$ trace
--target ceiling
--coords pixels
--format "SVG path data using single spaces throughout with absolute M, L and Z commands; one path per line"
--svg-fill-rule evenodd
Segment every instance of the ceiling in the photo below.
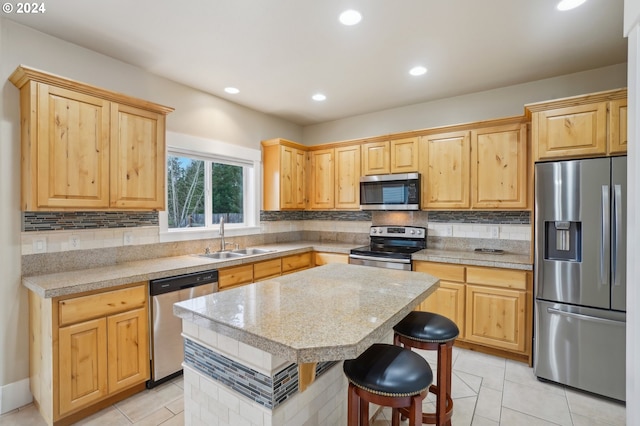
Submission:
M 190 0 L 183 1 L 132 0 L 56 0 L 45 4 L 47 11 L 40 15 L 3 14 L 8 18 L 41 31 L 247 107 L 280 117 L 303 126 L 370 112 L 470 93 L 626 62 L 627 42 L 623 35 L 623 0 L 590 0 L 573 11 L 560 12 L 555 9 L 557 0 Z M 358 10 L 364 15 L 360 24 L 348 27 L 337 22 L 339 13 L 349 8 Z M 429 72 L 419 77 L 410 76 L 407 71 L 415 65 L 427 66 Z M 328 96 L 324 102 L 312 101 L 311 96 L 319 91 Z M 237 87 L 241 92 L 232 96 L 223 91 L 228 86 Z

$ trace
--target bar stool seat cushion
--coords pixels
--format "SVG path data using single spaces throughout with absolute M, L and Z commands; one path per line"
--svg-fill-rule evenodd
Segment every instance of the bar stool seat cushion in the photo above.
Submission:
M 432 370 L 426 360 L 418 354 L 394 345 L 382 344 L 373 344 L 363 353 L 355 359 L 345 361 L 343 365 L 344 372 L 349 381 L 358 387 L 372 393 L 391 397 L 412 396 L 428 389 L 432 382 L 433 378 Z
M 459 334 L 459 330 L 455 323 L 445 316 L 429 312 L 416 311 L 412 311 L 393 328 L 394 332 L 402 336 L 419 341 L 431 343 L 436 343 L 447 342 L 456 339 Z

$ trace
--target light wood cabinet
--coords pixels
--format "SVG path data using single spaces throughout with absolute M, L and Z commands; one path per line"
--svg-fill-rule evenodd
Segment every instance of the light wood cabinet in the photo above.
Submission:
M 282 271 L 281 258 L 276 258 L 278 259 L 274 259 L 258 262 L 253 265 L 254 269 L 253 275 L 254 281 L 258 281 L 263 280 L 277 276 L 281 275 Z
M 263 209 L 268 211 L 289 210 L 304 210 L 306 206 L 306 158 L 307 154 L 306 147 L 284 139 L 272 139 L 262 142 L 263 180 Z
M 307 252 L 298 254 L 286 256 L 282 258 L 282 274 L 291 273 L 295 272 L 312 267 L 312 252 Z
M 335 208 L 346 210 L 359 210 L 360 206 L 360 183 L 361 157 L 361 149 L 360 145 L 339 147 L 335 148 Z
M 362 175 L 371 175 L 395 173 L 418 172 L 418 147 L 419 145 L 417 136 L 386 141 L 381 141 L 362 143 Z
M 173 109 L 21 66 L 10 76 L 10 81 L 20 89 L 22 170 L 21 179 L 22 209 L 28 211 L 68 210 L 164 210 L 166 165 L 165 156 L 165 116 Z
M 612 154 L 624 154 L 626 150 L 626 105 L 627 89 L 621 89 L 526 105 L 524 110 L 531 115 L 533 153 L 534 161 L 543 161 L 559 159 L 596 157 Z
M 254 276 L 254 271 L 253 264 L 243 264 L 243 265 L 218 269 L 218 280 L 219 290 L 224 290 L 253 282 Z
M 76 421 L 100 409 L 103 401 L 117 401 L 145 388 L 145 383 L 149 378 L 148 288 L 146 283 L 136 283 L 126 287 L 83 295 L 65 296 L 52 299 L 44 299 L 29 291 L 30 329 L 31 342 L 30 351 L 30 383 L 33 395 L 41 413 L 48 424 Z
M 314 252 L 314 265 L 319 266 L 327 264 L 336 263 L 349 264 L 349 256 L 346 254 L 334 253 L 318 252 Z
M 528 307 L 528 291 L 531 287 L 531 274 L 525 271 L 509 270 L 493 268 L 467 267 L 465 339 L 469 341 L 516 352 L 530 351 L 531 327 L 531 307 Z
M 619 99 L 610 102 L 609 119 L 609 149 L 608 153 L 612 155 L 621 154 L 626 154 L 627 150 L 627 99 Z
M 440 279 L 440 287 L 416 309 L 444 315 L 455 322 L 461 332 L 456 342 L 465 347 L 509 357 L 531 363 L 532 313 L 531 299 L 532 283 L 531 273 L 527 271 L 497 268 L 470 266 L 422 261 L 414 261 L 414 270 L 431 274 Z
M 165 118 L 163 114 L 129 106 L 113 103 L 111 107 L 111 129 L 110 148 L 111 178 L 110 205 L 119 209 L 164 209 L 165 201 L 164 197 L 166 177 L 165 138 Z
M 422 209 L 466 209 L 470 207 L 470 131 L 460 131 L 420 137 L 420 172 L 422 176 Z
M 408 138 L 396 139 L 390 141 L 390 173 L 401 173 L 418 172 L 418 153 L 419 141 L 418 137 L 412 137 Z
M 309 196 L 309 209 L 329 210 L 335 208 L 335 163 L 334 159 L 335 151 L 332 147 L 328 149 L 318 150 L 309 152 L 310 175 Z
M 471 131 L 471 208 L 486 209 L 526 209 L 528 204 L 529 172 L 527 135 L 525 123 L 484 128 Z
M 414 264 L 414 270 L 420 272 L 425 272 L 440 278 L 440 285 L 436 291 L 432 294 L 419 305 L 418 310 L 440 314 L 452 320 L 458 327 L 460 333 L 459 338 L 464 338 L 465 314 L 465 266 L 453 265 L 429 262 L 424 262 L 416 261 Z
M 361 144 L 362 155 L 361 168 L 362 166 L 361 175 L 371 175 L 386 174 L 390 173 L 390 145 L 389 141 L 381 141 L 377 142 L 370 142 Z

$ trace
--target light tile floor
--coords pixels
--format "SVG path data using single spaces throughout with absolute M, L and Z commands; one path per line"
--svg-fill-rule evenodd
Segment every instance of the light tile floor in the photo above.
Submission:
M 452 394 L 454 401 L 454 413 L 452 421 L 453 426 L 551 426 L 556 425 L 579 426 L 625 426 L 625 406 L 621 404 L 556 385 L 537 381 L 531 368 L 524 364 L 471 351 L 454 348 L 453 361 Z M 156 388 L 142 392 L 103 410 L 76 424 L 91 426 L 123 425 L 174 426 L 183 425 L 183 382 L 181 377 Z M 46 424 L 32 404 L 1 416 L 0 426 L 41 426 Z M 389 426 L 390 410 L 384 409 L 373 424 L 377 426 Z M 436 365 L 435 353 L 419 351 L 432 365 Z M 430 397 L 424 405 L 432 410 L 434 398 Z

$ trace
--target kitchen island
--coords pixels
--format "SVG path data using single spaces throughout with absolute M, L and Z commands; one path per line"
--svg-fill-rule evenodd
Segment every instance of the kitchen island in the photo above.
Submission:
M 230 290 L 174 304 L 174 313 L 183 319 L 184 359 L 185 424 L 253 425 L 346 424 L 346 398 L 347 382 L 343 375 L 340 361 L 356 357 L 374 342 L 390 341 L 392 327 L 436 289 L 439 281 L 429 274 L 344 264 L 331 264 Z

